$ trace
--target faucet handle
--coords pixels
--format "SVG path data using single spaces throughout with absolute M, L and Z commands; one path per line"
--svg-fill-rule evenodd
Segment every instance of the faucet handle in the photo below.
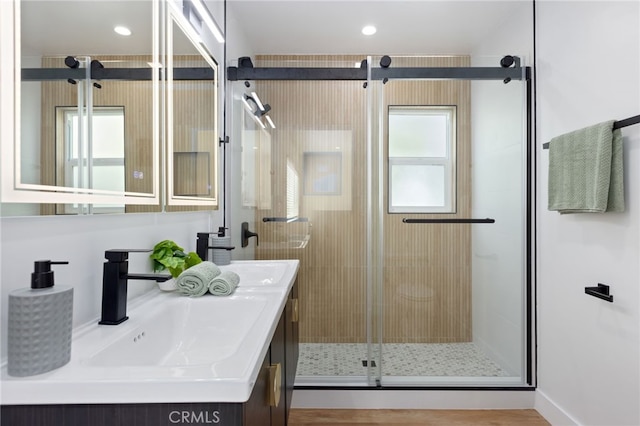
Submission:
M 105 251 L 105 257 L 108 261 L 113 262 L 124 262 L 128 260 L 128 253 L 135 252 L 150 252 L 153 250 L 147 249 L 111 249 Z
M 216 235 L 219 237 L 224 237 L 226 233 L 225 234 L 225 230 L 227 230 L 230 228 L 220 227 L 219 226 L 218 231 L 206 232 L 198 232 L 197 234 L 197 238 L 200 239 L 208 239 L 210 234 L 211 235 Z

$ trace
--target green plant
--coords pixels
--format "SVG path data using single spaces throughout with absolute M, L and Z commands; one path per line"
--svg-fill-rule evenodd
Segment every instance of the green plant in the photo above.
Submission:
M 159 272 L 168 270 L 172 277 L 176 278 L 185 270 L 197 264 L 202 262 L 201 258 L 194 252 L 185 253 L 183 248 L 177 245 L 174 241 L 168 240 L 163 240 L 155 245 L 152 253 L 149 257 L 153 260 L 153 266 L 154 272 Z

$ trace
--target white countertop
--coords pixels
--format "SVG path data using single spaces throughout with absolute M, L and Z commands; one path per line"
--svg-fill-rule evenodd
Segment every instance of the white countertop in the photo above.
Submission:
M 128 312 L 129 320 L 117 326 L 98 325 L 96 321 L 74 330 L 70 362 L 56 370 L 30 377 L 8 377 L 6 364 L 2 366 L 1 401 L 4 405 L 23 404 L 143 403 L 194 402 L 244 402 L 248 400 L 297 274 L 299 260 L 268 261 L 235 261 L 220 269 L 234 271 L 241 276 L 240 284 L 231 296 L 219 297 L 208 294 L 199 298 L 190 298 L 154 290 L 129 304 Z

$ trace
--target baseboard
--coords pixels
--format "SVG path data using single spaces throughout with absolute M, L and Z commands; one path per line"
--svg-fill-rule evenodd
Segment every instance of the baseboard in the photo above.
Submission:
M 292 408 L 355 409 L 530 409 L 534 408 L 535 398 L 535 391 L 485 390 L 372 390 L 296 389 L 293 395 Z
M 580 424 L 574 419 L 564 410 L 553 402 L 545 393 L 537 389 L 535 393 L 535 403 L 534 407 L 538 413 L 554 426 L 573 426 Z

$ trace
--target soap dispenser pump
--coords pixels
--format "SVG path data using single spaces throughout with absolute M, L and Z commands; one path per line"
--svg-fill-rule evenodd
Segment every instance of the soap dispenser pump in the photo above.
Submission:
M 34 271 L 31 275 L 31 287 L 9 292 L 8 323 L 8 360 L 7 369 L 9 375 L 21 377 L 40 374 L 65 365 L 70 361 L 73 306 L 73 287 L 54 286 L 54 274 L 50 265 L 70 263 L 65 261 L 38 260 L 34 262 Z

